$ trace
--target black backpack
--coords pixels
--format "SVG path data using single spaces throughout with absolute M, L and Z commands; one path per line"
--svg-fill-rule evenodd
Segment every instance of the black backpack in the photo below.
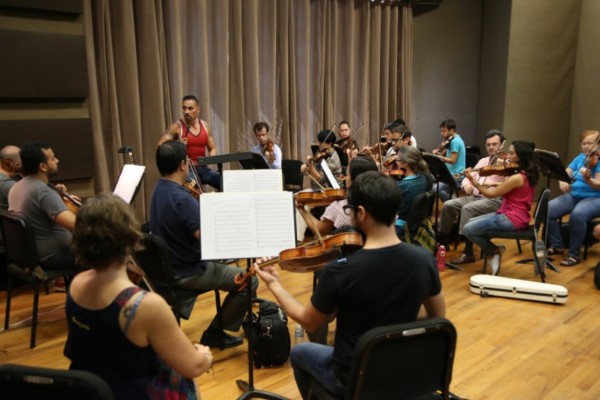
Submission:
M 263 301 L 259 303 L 259 311 L 258 316 L 253 313 L 250 327 L 248 321 L 244 322 L 243 327 L 248 340 L 252 340 L 253 350 L 254 366 L 257 368 L 281 365 L 289 359 L 291 344 L 289 331 L 287 325 L 288 320 L 286 315 L 276 303 L 269 301 Z

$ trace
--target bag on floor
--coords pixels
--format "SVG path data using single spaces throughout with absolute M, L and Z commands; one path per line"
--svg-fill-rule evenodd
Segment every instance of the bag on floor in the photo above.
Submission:
M 287 316 L 276 303 L 269 301 L 262 301 L 259 305 L 259 311 L 258 315 L 252 313 L 252 318 L 251 327 L 247 321 L 245 321 L 243 327 L 248 340 L 252 340 L 254 365 L 257 368 L 281 365 L 287 361 L 290 354 L 291 344 L 289 331 L 287 325 L 288 320 Z

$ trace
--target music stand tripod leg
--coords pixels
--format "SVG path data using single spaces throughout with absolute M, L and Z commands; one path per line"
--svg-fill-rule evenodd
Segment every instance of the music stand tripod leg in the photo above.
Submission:
M 254 370 L 253 344 L 251 339 L 251 335 L 248 335 L 248 382 L 240 379 L 235 381 L 237 385 L 244 393 L 237 399 L 256 399 L 279 400 L 288 400 L 287 398 L 265 391 L 254 389 L 254 378 L 253 374 Z M 252 329 L 252 305 L 253 303 L 251 283 L 248 283 L 246 287 L 248 303 L 247 316 L 246 316 L 250 329 Z M 248 258 L 247 261 L 247 272 L 249 272 L 253 263 L 253 259 Z

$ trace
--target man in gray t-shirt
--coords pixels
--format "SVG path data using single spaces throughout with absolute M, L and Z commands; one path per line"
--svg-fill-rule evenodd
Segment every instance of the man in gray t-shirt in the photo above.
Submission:
M 49 178 L 55 175 L 58 171 L 58 160 L 47 142 L 31 142 L 24 145 L 20 153 L 24 177 L 12 187 L 8 199 L 9 211 L 22 215 L 33 229 L 36 242 L 39 261 L 44 269 L 70 269 L 77 270 L 74 253 L 70 246 L 72 236 L 71 232 L 75 225 L 76 215 L 69 210 L 57 192 L 48 186 Z

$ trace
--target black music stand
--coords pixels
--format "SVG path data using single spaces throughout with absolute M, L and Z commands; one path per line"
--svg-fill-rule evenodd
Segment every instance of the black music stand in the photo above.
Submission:
M 239 162 L 243 169 L 270 169 L 270 167 L 262 154 L 255 153 L 251 153 L 253 157 L 249 159 L 239 160 Z
M 236 380 L 236 383 L 240 390 L 244 392 L 237 400 L 257 398 L 271 400 L 288 400 L 284 397 L 270 392 L 255 389 L 254 384 L 254 364 L 253 341 L 251 335 L 247 335 L 248 349 L 248 380 L 247 382 L 241 379 Z M 250 282 L 246 282 L 246 286 L 248 302 L 247 319 L 248 326 L 252 329 L 252 319 L 253 317 L 252 304 L 256 302 L 259 303 L 265 301 L 259 298 L 253 299 Z M 251 277 L 250 271 L 254 260 L 250 258 L 247 261 L 247 275 L 245 276 Z
M 559 157 L 558 153 L 548 151 L 540 149 L 535 149 L 541 173 L 547 178 L 546 188 L 549 189 L 550 185 L 550 180 L 554 179 L 568 183 L 572 183 L 572 178 L 567 174 L 566 170 Z M 546 222 L 543 229 L 541 240 L 547 245 L 547 237 L 548 227 Z M 551 263 L 552 259 L 547 257 L 546 260 L 546 266 L 556 272 L 560 272 L 558 268 Z M 532 259 L 525 259 L 515 262 L 521 264 L 535 261 Z
M 435 180 L 435 184 L 436 186 L 434 202 L 435 206 L 434 227 L 437 238 L 438 232 L 438 220 L 439 206 L 438 202 L 439 196 L 439 183 L 442 182 L 450 186 L 453 192 L 457 192 L 457 187 L 453 177 L 443 160 L 439 156 L 432 154 L 422 154 L 423 158 L 428 165 L 429 169 Z M 455 270 L 463 270 L 460 268 L 450 263 L 446 263 L 446 267 Z

